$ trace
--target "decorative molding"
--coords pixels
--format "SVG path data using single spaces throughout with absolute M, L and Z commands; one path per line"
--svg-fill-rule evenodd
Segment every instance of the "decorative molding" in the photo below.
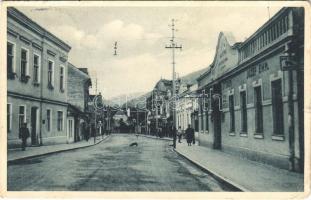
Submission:
M 8 28 L 7 29 L 7 33 L 12 36 L 16 38 L 17 38 L 19 34 L 16 32 Z
M 261 86 L 262 84 L 262 79 L 261 78 L 257 80 L 252 82 L 252 86 L 255 87 Z
M 282 73 L 284 73 L 280 70 L 277 71 L 277 72 L 270 74 L 270 82 L 280 79 L 282 79 Z
M 264 135 L 259 133 L 255 133 L 254 136 L 255 139 L 264 139 Z
M 20 34 L 19 39 L 25 43 L 25 44 L 30 45 L 31 44 L 31 40 L 21 35 Z
M 243 132 L 243 134 L 241 131 L 240 136 L 241 137 L 248 137 L 248 134 Z
M 246 91 L 246 84 L 245 83 L 241 85 L 237 88 L 239 88 L 239 92 L 244 91 Z
M 69 52 L 71 48 L 70 46 L 60 39 L 45 29 L 29 18 L 21 12 L 15 8 L 13 7 L 8 7 L 7 10 L 7 18 L 14 20 L 16 22 L 24 28 L 25 28 L 31 31 L 39 36 L 43 38 L 45 38 L 51 42 L 55 45 L 67 52 Z
M 246 107 L 249 108 L 254 108 L 254 103 L 249 103 L 249 105 L 248 103 Z
M 40 102 L 40 101 L 44 103 L 49 103 L 59 105 L 67 106 L 68 104 L 67 102 L 63 102 L 55 100 L 49 99 L 44 98 L 36 97 L 29 95 L 20 94 L 15 92 L 8 91 L 7 94 L 7 96 L 18 98 L 24 99 L 27 100 L 37 101 Z
M 272 140 L 281 141 L 285 141 L 285 139 L 284 135 L 272 135 Z
M 267 99 L 267 100 L 262 101 L 262 106 L 267 106 L 272 104 L 272 100 L 271 99 Z
M 41 51 L 44 49 L 38 44 L 34 42 L 32 42 L 32 46 L 37 49 Z
M 68 57 L 66 56 L 59 56 L 59 60 L 65 63 L 67 61 Z
M 48 50 L 47 49 L 47 54 L 51 55 L 51 56 L 55 57 L 56 53 L 52 52 L 54 51 Z

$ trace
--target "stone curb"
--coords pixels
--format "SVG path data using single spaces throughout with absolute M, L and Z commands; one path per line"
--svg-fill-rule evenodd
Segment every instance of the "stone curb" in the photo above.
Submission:
M 204 171 L 213 177 L 217 180 L 239 191 L 244 192 L 251 192 L 250 190 L 232 181 L 216 172 L 213 171 L 202 165 L 202 164 L 191 159 L 182 153 L 180 152 L 176 149 L 173 150 L 180 155 L 182 157 L 186 159 Z
M 138 136 L 140 136 L 153 139 L 158 139 L 162 140 L 173 141 L 173 139 L 167 138 L 159 138 L 146 135 L 139 134 L 141 135 Z
M 11 163 L 17 162 L 19 161 L 33 158 L 43 156 L 57 153 L 69 151 L 73 150 L 80 149 L 88 147 L 94 146 L 100 143 L 109 138 L 110 138 L 110 135 L 102 139 L 94 144 L 93 144 L 77 147 L 67 149 L 63 149 L 55 151 L 48 152 L 40 154 L 33 155 L 29 156 L 27 156 L 20 158 L 12 159 L 7 161 L 8 164 L 13 164 Z

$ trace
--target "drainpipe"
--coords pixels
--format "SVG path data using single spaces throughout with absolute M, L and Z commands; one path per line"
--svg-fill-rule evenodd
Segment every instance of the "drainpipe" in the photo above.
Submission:
M 290 158 L 290 170 L 294 171 L 295 169 L 295 142 L 294 123 L 294 114 L 293 95 L 293 73 L 291 68 L 289 71 L 288 69 L 288 85 L 289 89 L 288 94 L 288 122 L 289 140 Z
M 45 59 L 44 56 L 44 52 L 45 48 L 44 48 L 45 32 L 43 36 L 42 35 L 41 45 L 42 49 L 41 54 L 41 58 L 40 75 L 40 122 L 40 126 L 39 139 L 40 137 L 39 145 L 41 146 L 43 145 L 42 138 L 43 124 L 42 126 L 43 116 L 42 106 L 43 96 L 43 75 L 44 63 Z
M 290 159 L 289 157 L 290 165 L 290 171 L 294 171 L 298 170 L 296 166 L 295 149 L 295 125 L 294 123 L 295 119 L 294 112 L 293 93 L 293 89 L 294 85 L 293 80 L 293 70 L 300 67 L 297 61 L 297 55 L 298 51 L 297 38 L 299 33 L 297 29 L 298 28 L 296 24 L 294 24 L 295 13 L 292 10 L 292 15 L 290 15 L 290 23 L 292 24 L 293 30 L 293 38 L 291 42 L 287 44 L 286 48 L 286 52 L 289 56 L 289 60 L 291 67 L 289 67 L 288 72 L 288 85 L 289 89 L 288 94 L 288 123 L 289 141 Z

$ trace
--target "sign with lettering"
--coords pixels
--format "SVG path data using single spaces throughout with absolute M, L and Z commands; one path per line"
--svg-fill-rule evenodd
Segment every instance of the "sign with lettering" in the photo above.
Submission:
M 263 72 L 269 70 L 269 66 L 268 66 L 267 62 L 262 62 L 264 63 L 259 63 L 259 64 L 254 66 L 247 70 L 247 78 L 250 78 L 262 73 Z
M 216 52 L 213 63 L 212 74 L 213 78 L 215 79 L 237 66 L 238 60 L 238 53 L 237 49 L 232 47 L 229 43 L 227 38 L 224 33 L 221 32 L 219 35 L 217 47 Z M 233 38 L 233 37 L 234 36 L 230 37 Z

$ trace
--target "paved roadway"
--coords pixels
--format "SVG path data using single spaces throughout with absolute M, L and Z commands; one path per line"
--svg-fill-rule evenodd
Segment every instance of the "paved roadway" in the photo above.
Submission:
M 95 146 L 76 150 L 39 157 L 18 162 L 8 166 L 8 191 L 56 191 L 62 191 L 66 190 L 73 191 L 220 191 L 229 190 L 231 189 L 220 183 L 185 159 L 176 154 L 169 145 L 169 141 L 153 139 L 139 136 L 138 140 L 134 135 L 121 134 L 113 135 L 107 140 Z M 138 141 L 138 146 L 129 146 L 133 141 Z

